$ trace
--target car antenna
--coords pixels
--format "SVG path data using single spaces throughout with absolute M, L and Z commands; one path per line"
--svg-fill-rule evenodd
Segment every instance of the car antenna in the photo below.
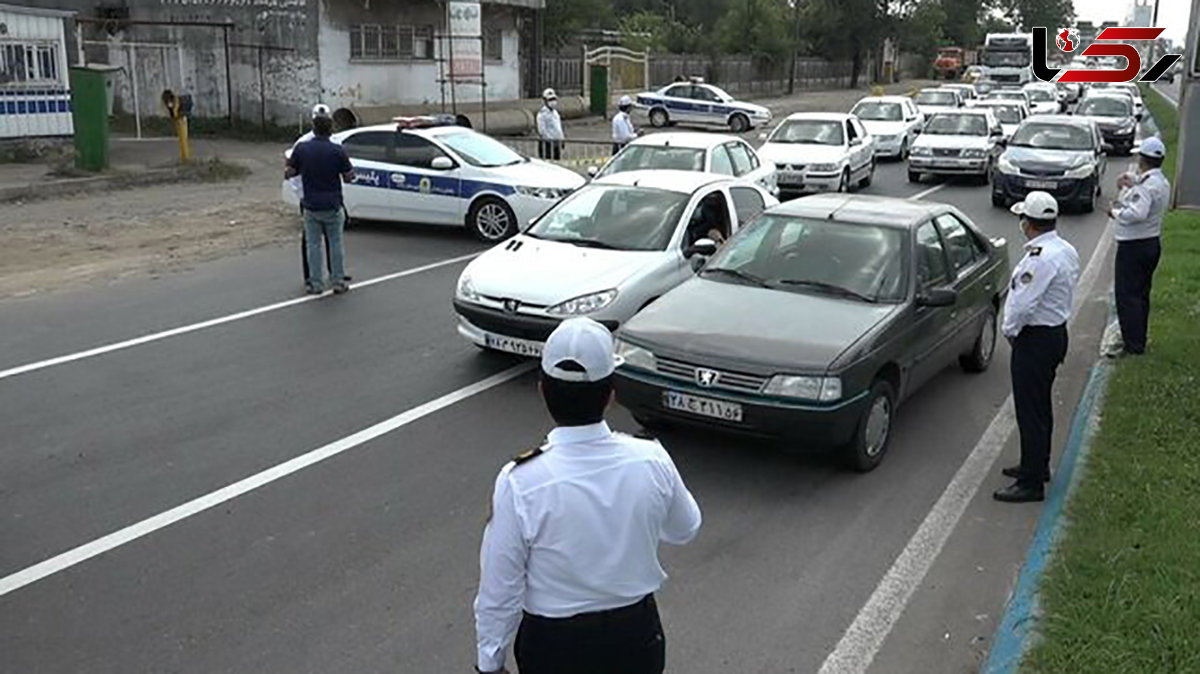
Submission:
M 838 212 L 843 208 L 848 205 L 850 201 L 850 197 L 846 196 L 842 202 L 832 210 L 830 212 L 827 217 L 827 220 L 833 220 Z

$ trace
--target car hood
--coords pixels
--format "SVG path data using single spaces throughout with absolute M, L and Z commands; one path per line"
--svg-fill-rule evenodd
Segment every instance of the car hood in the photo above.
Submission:
M 1003 153 L 1007 159 L 1023 169 L 1040 170 L 1064 170 L 1081 166 L 1089 162 L 1092 158 L 1092 153 L 1085 151 L 1043 149 L 1011 146 Z
M 905 132 L 907 128 L 906 122 L 900 121 L 873 121 L 862 120 L 863 125 L 871 135 L 884 136 L 890 136 L 899 135 Z
M 518 164 L 492 169 L 499 176 L 516 185 L 564 189 L 575 189 L 585 184 L 586 180 L 577 173 L 568 169 L 536 159 Z
M 667 356 L 716 365 L 726 362 L 764 374 L 783 372 L 822 374 L 847 349 L 881 321 L 900 309 L 895 304 L 867 304 L 857 300 L 763 288 L 694 278 L 668 293 L 631 319 L 622 331 L 622 336 Z
M 923 113 L 928 117 L 935 113 L 946 112 L 956 112 L 961 111 L 961 108 L 953 106 L 946 106 L 926 104 L 916 104 L 919 111 Z
M 920 147 L 937 148 L 949 148 L 956 149 L 973 148 L 984 149 L 988 148 L 988 137 L 969 135 L 946 135 L 923 133 L 917 137 L 913 144 L 914 148 Z
M 1020 125 L 1016 123 L 1005 124 L 1007 123 L 1001 123 L 1001 125 L 1005 138 L 1011 138 Z
M 810 144 L 775 143 L 767 142 L 758 151 L 759 156 L 777 164 L 835 163 L 843 159 L 847 153 L 843 146 L 838 146 Z
M 619 251 L 590 248 L 520 235 L 513 239 L 497 245 L 470 263 L 464 272 L 469 277 L 476 292 L 485 296 L 501 299 L 517 299 L 524 303 L 537 306 L 551 306 L 572 298 L 617 287 L 636 272 L 662 258 L 664 251 Z

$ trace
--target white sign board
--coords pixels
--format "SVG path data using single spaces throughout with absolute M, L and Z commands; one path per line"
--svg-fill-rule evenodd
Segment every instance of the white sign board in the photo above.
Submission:
M 470 80 L 482 78 L 483 74 L 481 19 L 481 7 L 478 0 L 453 0 L 447 3 L 448 23 L 450 38 L 450 58 L 449 79 L 454 80 Z

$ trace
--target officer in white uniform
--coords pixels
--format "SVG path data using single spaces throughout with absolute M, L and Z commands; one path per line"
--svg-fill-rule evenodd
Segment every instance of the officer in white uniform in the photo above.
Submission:
M 1071 312 L 1080 265 L 1076 249 L 1055 231 L 1059 208 L 1056 200 L 1044 191 L 1033 191 L 1010 209 L 1017 215 L 1026 238 L 1025 255 L 1013 271 L 1004 309 L 1003 334 L 1012 343 L 1011 372 L 1015 409 L 1019 428 L 1021 460 L 1019 465 L 1003 469 L 1003 474 L 1016 480 L 1011 486 L 995 492 L 994 499 L 1006 502 L 1028 502 L 1044 500 L 1044 482 L 1049 481 L 1051 448 L 1053 433 L 1052 390 L 1057 368 L 1064 359 L 1068 348 L 1067 321 Z
M 602 418 L 613 397 L 612 377 L 616 364 L 610 331 L 590 318 L 573 318 L 562 322 L 546 341 L 541 361 L 541 394 L 557 426 L 542 447 L 522 454 L 503 467 L 495 483 L 491 516 L 482 541 L 480 586 L 475 603 L 478 672 L 505 672 L 506 650 L 516 635 L 515 656 L 521 674 L 659 674 L 664 671 L 665 642 L 654 596 L 666 577 L 658 558 L 659 541 L 680 546 L 695 538 L 701 524 L 701 512 L 668 454 L 658 442 L 613 433 Z
M 618 112 L 612 119 L 613 154 L 617 153 L 627 144 L 637 138 L 638 134 L 635 128 L 630 115 L 633 102 L 629 95 L 623 95 L 618 101 Z
M 1144 353 L 1146 346 L 1152 279 L 1161 255 L 1160 239 L 1163 219 L 1169 205 L 1171 187 L 1161 168 L 1166 152 L 1165 146 L 1159 138 L 1151 137 L 1142 141 L 1139 153 L 1139 175 L 1127 173 L 1118 178 L 1118 186 L 1125 188 L 1109 209 L 1109 215 L 1114 221 L 1115 238 L 1118 243 L 1115 264 L 1114 286 L 1117 311 L 1124 345 L 1122 352 L 1110 355 L 1138 355 Z
M 560 160 L 562 156 L 563 143 L 565 139 L 561 118 L 558 108 L 558 98 L 554 88 L 547 88 L 543 93 L 543 105 L 537 116 L 537 126 L 541 140 L 539 144 L 539 159 Z

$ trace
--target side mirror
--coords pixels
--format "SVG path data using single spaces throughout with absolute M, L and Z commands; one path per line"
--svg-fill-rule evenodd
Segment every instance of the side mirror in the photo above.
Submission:
M 1007 240 L 1002 237 L 996 237 L 991 239 L 991 243 L 994 247 L 998 249 L 1004 249 L 1007 245 Z
M 595 178 L 599 171 L 599 167 L 593 165 L 587 168 L 587 173 L 590 178 Z
M 439 156 L 432 159 L 431 164 L 431 168 L 435 170 L 448 170 L 454 168 L 454 162 L 449 157 Z
M 709 257 L 715 254 L 717 250 L 717 246 L 716 242 L 708 238 L 701 238 L 691 245 L 684 249 L 683 254 L 685 258 L 705 257 Z
M 928 307 L 942 307 L 953 306 L 957 301 L 958 292 L 951 288 L 941 287 L 926 290 L 918 293 L 916 300 L 917 306 Z

